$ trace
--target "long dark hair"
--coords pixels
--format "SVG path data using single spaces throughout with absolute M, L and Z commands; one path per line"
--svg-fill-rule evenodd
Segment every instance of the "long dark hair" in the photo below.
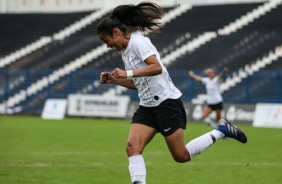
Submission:
M 150 2 L 143 2 L 136 5 L 121 5 L 116 7 L 113 11 L 111 16 L 105 18 L 98 24 L 97 29 L 98 35 L 100 32 L 104 32 L 109 34 L 112 35 L 112 29 L 118 27 L 121 31 L 125 32 L 127 31 L 126 26 L 133 29 L 139 30 L 143 32 L 147 31 L 154 32 L 158 32 L 161 26 L 160 20 L 162 16 L 164 11 L 163 10 L 160 6 L 154 3 Z

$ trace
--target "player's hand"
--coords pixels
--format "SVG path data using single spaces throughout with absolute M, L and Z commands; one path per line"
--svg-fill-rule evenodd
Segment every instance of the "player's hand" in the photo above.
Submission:
M 110 72 L 102 72 L 100 75 L 100 83 L 104 84 L 111 83 L 113 82 L 114 78 Z
M 117 79 L 123 79 L 127 78 L 126 70 L 125 72 L 124 70 L 117 68 L 116 68 L 112 71 L 111 75 L 112 73 L 112 77 L 113 76 Z
M 228 70 L 228 68 L 227 67 L 223 67 L 222 70 L 222 71 L 226 73 Z
M 191 75 L 191 78 L 194 74 L 194 73 L 191 69 L 188 73 L 190 77 Z

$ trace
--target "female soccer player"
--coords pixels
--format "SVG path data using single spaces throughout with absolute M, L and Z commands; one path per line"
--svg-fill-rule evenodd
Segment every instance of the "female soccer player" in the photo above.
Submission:
M 210 114 L 211 112 L 215 111 L 216 113 L 216 122 L 219 122 L 223 108 L 223 99 L 220 90 L 220 81 L 224 75 L 228 70 L 227 67 L 224 67 L 221 72 L 221 73 L 217 75 L 214 69 L 210 68 L 204 70 L 204 72 L 207 77 L 202 77 L 196 74 L 192 71 L 189 71 L 189 76 L 190 76 L 194 79 L 201 82 L 205 85 L 207 94 L 207 104 L 204 109 L 202 115 L 201 120 L 205 120 Z M 218 125 L 213 122 L 209 121 L 207 122 L 212 128 L 216 128 L 217 126 Z
M 182 102 L 180 98 L 182 94 L 174 85 L 170 78 L 167 70 L 162 63 L 159 53 L 155 47 L 148 38 L 139 33 L 129 33 L 126 27 L 133 28 L 140 31 L 158 31 L 160 27 L 159 20 L 163 14 L 162 8 L 156 4 L 144 2 L 137 5 L 121 5 L 116 7 L 113 11 L 111 16 L 103 19 L 97 26 L 97 31 L 100 38 L 109 48 L 113 48 L 120 53 L 126 69 L 116 68 L 109 72 L 105 71 L 100 74 L 100 82 L 103 84 L 112 83 L 137 90 L 140 100 L 139 106 L 132 119 L 126 150 L 129 161 L 129 170 L 132 183 L 137 184 L 146 184 L 146 172 L 145 163 L 142 154 L 145 147 L 159 131 L 162 134 L 175 161 L 183 163 L 189 161 L 195 156 L 199 154 L 212 145 L 216 140 L 225 136 L 233 138 L 243 143 L 247 141 L 245 134 L 239 129 L 226 120 L 222 119 L 222 123 L 218 128 L 199 137 L 185 144 L 184 139 L 184 130 L 186 126 L 186 114 Z

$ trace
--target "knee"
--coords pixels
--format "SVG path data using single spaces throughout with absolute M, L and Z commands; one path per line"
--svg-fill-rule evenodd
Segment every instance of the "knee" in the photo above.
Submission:
M 183 152 L 183 154 L 181 154 L 173 155 L 173 159 L 177 162 L 179 163 L 183 163 L 187 162 L 191 160 L 190 155 L 188 152 Z
M 180 157 L 173 157 L 176 162 L 180 163 L 184 163 L 190 161 L 190 158 Z
M 136 155 L 138 154 L 142 154 L 143 150 L 142 146 L 135 143 L 131 141 L 128 141 L 126 145 L 126 151 L 128 156 Z

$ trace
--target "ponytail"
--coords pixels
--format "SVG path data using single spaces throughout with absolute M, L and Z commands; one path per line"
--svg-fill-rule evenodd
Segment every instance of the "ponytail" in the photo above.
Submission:
M 118 27 L 124 32 L 126 31 L 125 25 L 126 26 L 143 32 L 147 31 L 154 32 L 158 32 L 162 24 L 158 21 L 160 20 L 163 14 L 163 9 L 158 5 L 154 3 L 150 2 L 142 2 L 135 6 L 136 5 L 121 5 L 116 7 L 113 11 L 111 17 L 108 17 L 104 19 L 99 23 L 97 28 L 98 34 L 102 31 L 106 31 L 107 32 L 112 31 L 113 28 Z

